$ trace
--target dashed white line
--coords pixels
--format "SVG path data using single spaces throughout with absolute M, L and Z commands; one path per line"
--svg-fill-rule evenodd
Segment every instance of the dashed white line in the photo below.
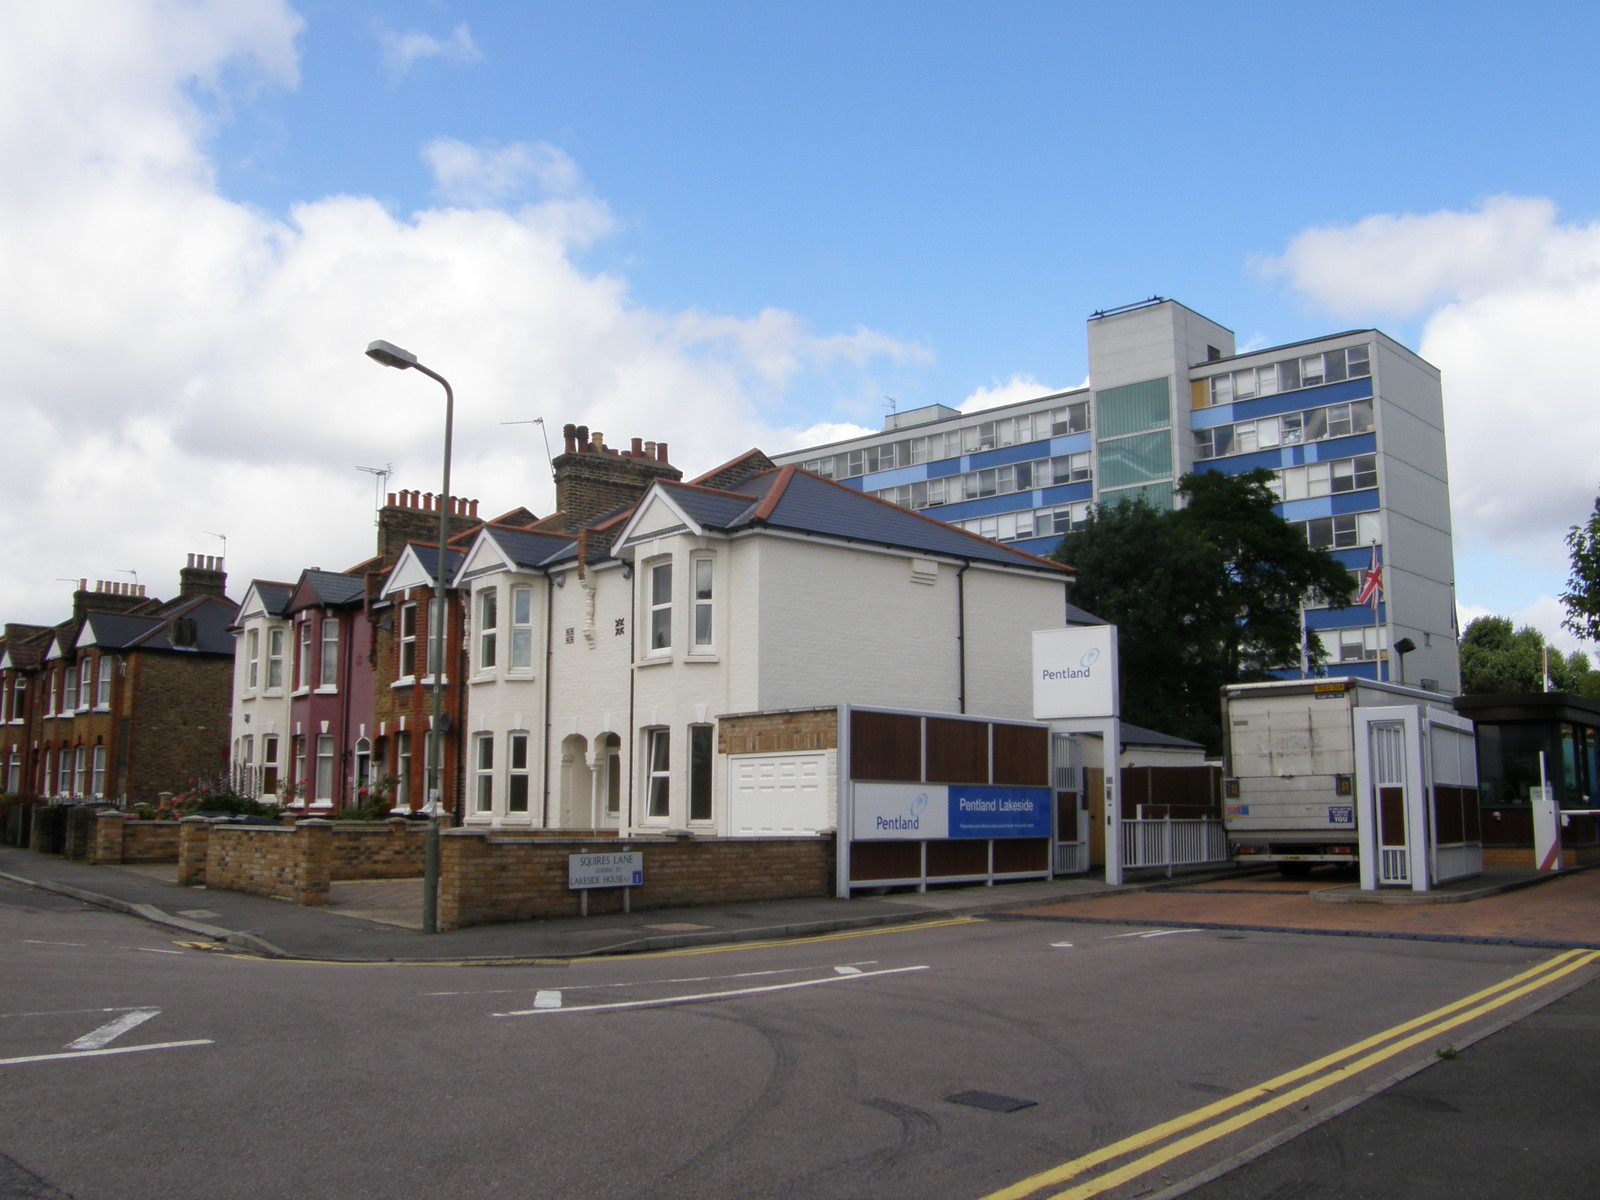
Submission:
M 820 978 L 725 991 L 659 998 L 650 1000 L 621 1002 L 573 1007 L 527 1009 L 491 1014 L 496 1017 L 505 1017 L 583 1013 L 662 1007 L 704 1001 L 719 1000 L 770 992 L 867 979 L 882 976 L 930 969 L 925 964 L 856 974 L 837 974 Z

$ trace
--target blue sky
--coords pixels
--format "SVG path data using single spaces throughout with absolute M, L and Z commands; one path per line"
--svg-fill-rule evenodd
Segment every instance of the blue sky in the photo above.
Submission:
M 140 579 L 166 595 L 186 552 L 227 552 L 235 581 L 350 565 L 369 552 L 373 479 L 355 466 L 394 464 L 390 487 L 436 487 L 439 406 L 425 381 L 378 370 L 359 351 L 374 336 L 404 344 L 451 378 L 459 394 L 456 482 L 488 510 L 552 507 L 538 432 L 510 420 L 588 423 L 618 445 L 634 436 L 669 441 L 675 463 L 693 475 L 754 444 L 774 452 L 881 422 L 886 404 L 981 404 L 1083 383 L 1087 314 L 1161 293 L 1231 327 L 1246 347 L 1377 325 L 1444 370 L 1461 607 L 1530 621 L 1558 638 L 1567 526 L 1586 519 L 1600 480 L 1588 347 L 1600 318 L 1595 5 L 1479 4 L 899 3 L 364 3 L 359 0 L 85 0 L 0 15 L 0 172 L 0 243 L 13 287 L 0 302 L 0 338 L 26 348 L 0 393 L 0 415 L 29 454 L 15 468 L 0 533 L 28 568 L 0 582 L 6 620 L 57 620 L 72 578 Z

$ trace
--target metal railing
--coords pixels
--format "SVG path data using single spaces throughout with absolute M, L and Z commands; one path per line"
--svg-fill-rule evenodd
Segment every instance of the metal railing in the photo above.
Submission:
M 1201 819 L 1141 818 L 1122 821 L 1123 865 L 1125 869 L 1198 865 L 1229 861 L 1229 855 L 1225 827 L 1219 819 Z

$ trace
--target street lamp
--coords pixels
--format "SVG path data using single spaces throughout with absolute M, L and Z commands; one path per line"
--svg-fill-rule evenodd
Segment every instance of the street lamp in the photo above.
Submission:
M 400 369 L 414 369 L 438 382 L 445 390 L 446 404 L 442 489 L 439 499 L 439 531 L 435 578 L 435 596 L 430 611 L 430 637 L 432 676 L 432 707 L 427 756 L 428 820 L 425 843 L 423 911 L 422 920 L 424 933 L 436 933 L 439 854 L 438 820 L 442 797 L 444 720 L 442 684 L 445 662 L 446 552 L 449 533 L 449 508 L 453 421 L 453 392 L 447 380 L 418 361 L 415 355 L 385 340 L 373 340 L 367 348 L 366 355 L 383 365 Z

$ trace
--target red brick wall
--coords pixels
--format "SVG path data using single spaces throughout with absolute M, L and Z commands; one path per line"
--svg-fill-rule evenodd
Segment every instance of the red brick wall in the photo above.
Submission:
M 442 836 L 437 924 L 443 930 L 493 922 L 576 915 L 581 911 L 581 893 L 567 888 L 569 853 L 641 851 L 644 855 L 644 885 L 631 889 L 632 909 L 831 895 L 834 854 L 833 838 L 795 838 L 703 840 L 684 838 L 569 841 L 501 836 L 483 830 L 447 830 Z M 589 892 L 589 912 L 621 911 L 621 889 L 594 889 Z

